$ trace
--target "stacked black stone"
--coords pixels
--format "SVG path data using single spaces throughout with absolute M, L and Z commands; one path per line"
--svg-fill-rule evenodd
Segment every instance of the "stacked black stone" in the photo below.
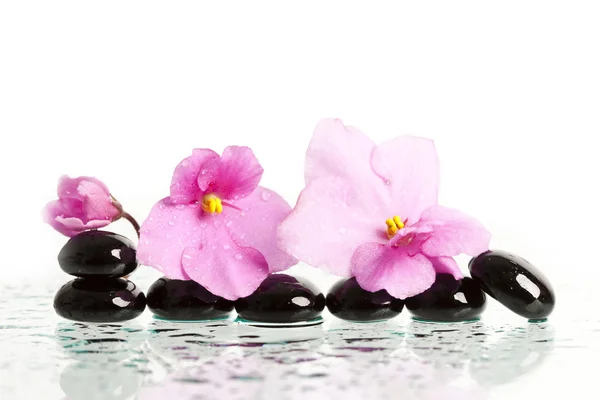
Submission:
M 136 247 L 128 238 L 111 232 L 93 230 L 81 233 L 71 238 L 61 250 L 58 257 L 59 265 L 63 271 L 77 278 L 65 284 L 56 294 L 54 300 L 54 307 L 57 314 L 67 319 L 82 322 L 95 322 L 99 323 L 127 321 L 137 317 L 145 310 L 146 300 L 144 293 L 132 282 L 125 278 L 137 269 Z

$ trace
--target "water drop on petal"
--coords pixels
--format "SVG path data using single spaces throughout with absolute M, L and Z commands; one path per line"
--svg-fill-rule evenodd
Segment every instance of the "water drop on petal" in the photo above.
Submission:
M 270 199 L 271 195 L 271 193 L 267 191 L 263 191 L 261 195 L 262 200 L 264 201 L 268 201 Z
M 238 260 L 238 261 L 243 259 L 243 257 L 241 253 L 236 253 L 234 256 L 235 259 Z

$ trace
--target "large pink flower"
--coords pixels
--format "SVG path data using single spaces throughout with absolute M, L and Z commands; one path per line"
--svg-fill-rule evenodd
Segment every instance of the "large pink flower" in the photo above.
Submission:
M 231 300 L 251 295 L 269 273 L 287 269 L 296 263 L 295 259 L 278 248 L 276 242 L 276 230 L 278 225 L 291 211 L 289 204 L 276 193 L 268 189 L 258 186 L 263 170 L 249 147 L 226 147 L 221 156 L 209 149 L 197 149 L 176 167 L 171 185 L 170 196 L 158 202 L 142 226 L 137 255 L 142 264 L 154 267 L 168 277 L 174 279 L 192 279 L 215 294 Z
M 71 178 L 64 176 L 59 179 L 57 194 L 59 199 L 49 202 L 43 210 L 44 220 L 56 230 L 66 236 L 72 237 L 81 232 L 104 227 L 108 225 L 122 213 L 119 204 L 115 202 L 105 184 L 93 177 L 85 177 Z
M 475 256 L 488 249 L 490 234 L 478 221 L 458 211 L 438 205 L 439 165 L 436 151 L 432 140 L 410 136 L 401 136 L 377 146 L 363 133 L 336 120 L 324 120 L 317 126 L 307 152 L 305 167 L 306 188 L 301 193 L 295 208 L 278 229 L 280 245 L 293 256 L 311 265 L 341 276 L 355 276 L 360 286 L 369 291 L 387 290 L 392 296 L 402 299 L 421 293 L 433 284 L 436 273 L 451 273 L 458 279 L 462 277 L 461 271 L 452 257 L 464 253 Z

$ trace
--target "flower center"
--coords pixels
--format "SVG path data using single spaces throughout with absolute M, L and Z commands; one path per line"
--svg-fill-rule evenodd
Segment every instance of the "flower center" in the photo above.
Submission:
M 202 209 L 206 212 L 211 213 L 215 213 L 220 214 L 223 210 L 222 200 L 213 194 L 208 194 L 203 196 L 201 203 L 202 203 Z
M 394 217 L 386 220 L 387 230 L 389 240 L 390 239 L 401 229 L 405 227 L 405 223 L 406 221 L 403 222 L 399 216 L 394 216 Z

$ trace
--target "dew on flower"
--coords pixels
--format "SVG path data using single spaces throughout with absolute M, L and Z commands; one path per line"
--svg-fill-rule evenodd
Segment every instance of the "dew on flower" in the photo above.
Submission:
M 238 260 L 238 261 L 243 259 L 243 257 L 241 253 L 236 253 L 234 256 L 235 259 Z
M 261 197 L 263 201 L 268 201 L 270 199 L 271 195 L 271 193 L 267 191 L 263 191 Z
M 175 226 L 175 222 L 172 220 L 171 219 L 168 223 L 169 226 Z

